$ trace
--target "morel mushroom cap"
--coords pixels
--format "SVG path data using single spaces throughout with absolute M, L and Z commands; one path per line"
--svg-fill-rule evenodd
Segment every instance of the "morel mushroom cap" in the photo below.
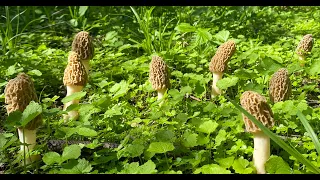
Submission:
M 306 34 L 308 35 L 305 35 L 301 41 L 299 43 L 297 47 L 296 51 L 298 55 L 304 55 L 307 53 L 305 52 L 310 52 L 312 50 L 313 44 L 313 39 L 311 34 Z
M 270 100 L 274 103 L 281 101 L 287 100 L 291 94 L 291 83 L 287 69 L 283 68 L 281 68 L 275 73 L 273 75 L 270 81 L 269 86 L 269 92 Z
M 5 103 L 7 104 L 6 108 L 8 114 L 17 110 L 23 112 L 32 100 L 33 101 L 37 102 L 38 101 L 36 93 L 33 82 L 29 76 L 24 73 L 19 73 L 16 78 L 10 80 L 6 86 L 5 91 Z M 38 116 L 28 123 L 25 127 L 26 129 L 33 130 L 40 126 L 42 123 L 42 119 L 41 115 L 38 115 Z
M 153 56 L 151 61 L 150 66 L 149 78 L 152 84 L 153 89 L 158 90 L 156 91 L 164 89 L 169 88 L 170 84 L 169 77 L 169 71 L 167 66 L 160 56 Z
M 69 55 L 68 60 L 68 64 L 64 72 L 63 82 L 66 86 L 68 85 L 85 86 L 87 82 L 87 74 L 85 68 L 80 61 L 79 53 L 78 55 L 77 53 L 72 51 Z
M 247 111 L 263 124 L 265 126 L 269 128 L 271 128 L 274 124 L 273 114 L 272 111 L 265 98 L 258 93 L 251 91 L 245 91 L 242 95 L 240 99 L 240 102 L 243 108 Z M 246 128 L 247 131 L 253 133 L 261 131 L 261 129 L 252 122 L 248 117 L 243 114 L 243 118 Z
M 234 41 L 232 40 L 230 40 L 220 45 L 212 59 L 209 65 L 209 70 L 212 72 L 224 72 L 227 67 L 227 64 L 232 55 L 235 53 L 236 49 L 236 45 Z
M 92 38 L 89 34 L 89 33 L 85 31 L 82 31 L 77 34 L 76 35 L 73 41 L 72 46 L 72 51 L 76 52 L 79 54 L 80 58 L 80 60 L 90 60 L 93 58 L 94 54 L 94 47 L 93 43 Z

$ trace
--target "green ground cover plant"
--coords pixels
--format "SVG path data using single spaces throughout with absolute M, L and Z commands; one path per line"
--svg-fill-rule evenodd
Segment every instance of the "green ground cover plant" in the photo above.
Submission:
M 249 6 L 138 6 L 47 6 L 10 7 L 2 6 L 0 12 L 0 174 L 199 174 L 257 174 L 253 161 L 253 135 L 247 132 L 243 119 L 243 113 L 270 138 L 270 157 L 265 164 L 266 174 L 320 174 L 320 146 L 319 142 L 320 126 L 319 86 L 320 60 L 319 46 L 320 8 L 316 6 L 275 6 L 271 7 Z M 89 62 L 90 68 L 87 81 L 82 90 L 69 96 L 63 79 L 75 34 L 85 30 L 91 35 L 95 53 Z M 5 89 L 11 79 L 16 78 L 19 73 L 24 73 L 32 79 L 38 100 L 30 103 L 22 113 L 18 111 L 8 114 L 7 109 Z M 275 124 L 270 130 L 240 105 L 240 96 L 246 91 L 254 91 L 265 97 L 272 111 Z M 212 84 L 212 73 L 209 69 L 210 61 L 217 51 L 218 47 L 231 39 L 236 45 L 236 49 L 230 58 L 221 78 L 216 84 L 222 93 L 216 96 L 211 96 Z M 37 129 L 37 142 L 31 153 L 40 157 L 31 163 L 26 163 L 26 156 L 19 154 L 21 144 L 16 127 L 25 127 L 32 119 L 41 114 L 43 123 Z M 273 102 L 269 96 L 269 83 L 272 75 L 282 68 L 286 68 L 291 84 L 291 95 L 283 101 Z M 151 59 L 158 55 L 168 67 L 170 85 L 159 98 L 149 76 Z M 304 53 L 303 64 L 295 49 L 306 34 L 312 34 L 312 50 Z M 78 118 L 66 121 L 63 116 L 72 111 L 78 111 Z M 64 108 L 64 104 L 75 100 L 80 102 Z

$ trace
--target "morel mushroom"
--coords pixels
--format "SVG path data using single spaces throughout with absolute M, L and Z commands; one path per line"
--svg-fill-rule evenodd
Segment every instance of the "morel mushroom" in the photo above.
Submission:
M 291 83 L 287 69 L 283 68 L 282 68 L 275 72 L 271 78 L 269 85 L 269 95 L 271 102 L 275 103 L 281 101 L 283 101 L 288 100 L 291 94 Z
M 38 100 L 34 86 L 34 85 L 30 77 L 24 73 L 19 73 L 16 78 L 10 80 L 6 86 L 5 91 L 5 100 L 7 112 L 9 114 L 13 112 L 18 110 L 22 113 L 24 111 L 31 101 L 37 102 Z M 20 151 L 26 154 L 27 159 L 26 160 L 26 165 L 34 161 L 40 157 L 36 155 L 29 156 L 29 153 L 33 150 L 36 143 L 36 130 L 42 123 L 42 118 L 40 114 L 32 120 L 24 127 L 18 127 L 18 135 L 20 142 L 24 144 L 29 144 L 20 146 Z
M 299 65 L 304 66 L 305 60 L 306 56 L 308 52 L 311 52 L 313 45 L 313 38 L 311 34 L 308 34 L 303 37 L 303 38 L 299 43 L 297 47 L 296 52 L 298 56 L 301 63 L 301 64 Z
M 94 54 L 94 47 L 93 43 L 92 38 L 89 34 L 89 33 L 85 31 L 80 31 L 82 32 L 77 33 L 73 41 L 72 46 L 72 51 L 73 51 L 79 54 L 80 60 L 84 66 L 86 70 L 86 73 L 89 74 L 89 61 L 93 58 Z
M 216 86 L 216 83 L 222 78 L 223 74 L 227 67 L 227 64 L 229 60 L 235 52 L 236 50 L 236 45 L 234 41 L 233 40 L 229 40 L 223 44 L 218 48 L 209 65 L 209 69 L 212 73 L 213 77 L 212 87 L 212 91 L 211 93 L 213 97 L 214 97 L 221 94 L 221 90 Z
M 160 100 L 164 95 L 164 94 L 169 87 L 170 85 L 169 76 L 169 72 L 168 67 L 161 57 L 157 56 L 153 56 L 150 65 L 149 78 L 153 88 L 154 89 L 158 92 L 158 100 Z
M 72 51 L 69 55 L 68 60 L 68 64 L 64 72 L 63 82 L 67 89 L 67 95 L 65 96 L 69 96 L 76 92 L 80 92 L 83 89 L 87 82 L 87 74 L 85 68 L 81 62 L 80 63 L 80 58 L 78 53 Z M 69 118 L 76 119 L 78 118 L 78 112 L 76 111 L 69 111 L 67 116 L 63 116 L 66 122 Z M 64 105 L 64 109 L 65 111 L 69 105 L 74 104 L 78 104 L 80 100 L 73 100 L 69 102 L 68 102 Z
M 265 167 L 265 162 L 269 159 L 270 155 L 270 138 L 261 131 L 261 129 L 257 126 L 246 116 L 242 113 L 244 123 L 247 131 L 253 134 L 254 143 L 253 162 L 258 174 L 266 174 Z M 274 124 L 273 113 L 265 98 L 259 94 L 255 92 L 251 91 L 245 91 L 240 98 L 240 102 L 243 108 L 247 111 L 268 128 L 271 128 Z

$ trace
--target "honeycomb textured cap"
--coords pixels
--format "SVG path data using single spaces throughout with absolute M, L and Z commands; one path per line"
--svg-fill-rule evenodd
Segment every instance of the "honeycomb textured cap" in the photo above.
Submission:
M 305 35 L 299 43 L 297 47 L 296 52 L 299 55 L 304 55 L 308 52 L 311 52 L 313 45 L 313 38 L 311 34 L 306 34 L 308 35 Z
M 80 60 L 90 60 L 93 58 L 94 54 L 94 47 L 92 38 L 89 34 L 89 33 L 85 31 L 82 31 L 76 34 L 72 44 L 72 51 L 73 51 L 78 53 L 80 57 Z
M 289 98 L 291 94 L 291 83 L 287 69 L 283 68 L 282 68 L 275 72 L 271 78 L 269 85 L 269 94 L 270 100 L 274 103 L 281 101 L 285 101 L 285 100 L 289 99 Z
M 158 91 L 159 90 L 169 88 L 170 84 L 169 77 L 169 72 L 168 67 L 162 59 L 161 57 L 157 56 L 153 56 L 150 65 L 149 78 L 153 88 L 154 89 Z
M 76 54 L 78 53 L 71 51 L 68 57 L 68 64 L 64 72 L 63 82 L 66 87 L 68 85 L 85 86 L 87 82 L 87 74 L 85 68 L 81 62 L 80 59 L 79 54 Z
M 258 93 L 251 91 L 245 91 L 242 95 L 240 99 L 241 106 L 258 120 L 265 126 L 270 129 L 274 124 L 273 114 L 271 109 L 269 105 L 267 103 L 265 98 Z M 253 133 L 261 131 L 261 129 L 252 122 L 248 117 L 243 114 L 242 113 L 243 118 L 246 128 L 247 131 Z
M 7 104 L 6 109 L 8 114 L 17 110 L 23 112 L 32 100 L 33 101 L 37 102 L 38 100 L 34 86 L 33 82 L 29 76 L 24 73 L 19 73 L 16 78 L 10 80 L 6 86 L 5 91 L 5 103 Z M 41 115 L 38 115 L 25 126 L 26 129 L 33 130 L 40 126 L 42 123 L 42 119 Z
M 232 40 L 230 40 L 220 45 L 212 59 L 209 65 L 209 70 L 212 72 L 224 72 L 227 67 L 227 64 L 230 58 L 232 57 L 236 50 L 236 45 L 234 41 Z

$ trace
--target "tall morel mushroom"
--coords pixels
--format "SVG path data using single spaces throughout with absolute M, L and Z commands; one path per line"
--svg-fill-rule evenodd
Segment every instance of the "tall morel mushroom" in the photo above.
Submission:
M 5 100 L 7 112 L 9 114 L 13 112 L 18 110 L 22 113 L 24 111 L 31 101 L 37 102 L 38 100 L 34 86 L 33 82 L 29 76 L 24 73 L 19 73 L 16 78 L 10 80 L 6 86 L 5 91 Z M 31 152 L 36 144 L 36 130 L 42 123 L 42 118 L 40 114 L 32 120 L 24 127 L 18 127 L 18 135 L 20 142 L 26 144 L 30 145 L 20 145 L 20 151 L 26 154 L 28 158 L 26 160 L 26 165 L 32 162 L 39 157 L 34 155 L 29 157 L 29 152 Z
M 87 82 L 87 74 L 85 68 L 81 62 L 80 63 L 80 58 L 78 54 L 77 53 L 72 51 L 69 55 L 68 58 L 68 64 L 64 72 L 63 82 L 67 89 L 67 95 L 65 96 L 69 96 L 76 92 L 80 92 L 83 89 Z M 76 119 L 78 118 L 78 112 L 76 111 L 69 111 L 67 116 L 63 116 L 66 122 L 69 118 Z M 78 104 L 80 100 L 73 100 L 69 102 L 68 102 L 64 105 L 64 109 L 65 111 L 69 105 L 74 104 Z
M 291 94 L 291 83 L 287 69 L 283 68 L 282 68 L 275 72 L 271 78 L 269 85 L 269 94 L 270 100 L 274 103 L 281 101 L 283 101 L 288 100 Z
M 306 34 L 308 35 L 305 35 L 299 43 L 297 47 L 296 52 L 298 56 L 300 61 L 301 61 L 301 66 L 304 66 L 304 62 L 307 54 L 309 52 L 311 52 L 313 45 L 313 38 L 311 34 Z
M 221 90 L 217 87 L 216 83 L 222 78 L 223 74 L 227 67 L 227 64 L 230 58 L 232 57 L 236 50 L 236 45 L 234 41 L 232 40 L 230 40 L 220 45 L 212 59 L 209 65 L 209 69 L 212 73 L 213 77 L 212 87 L 212 91 L 211 93 L 213 97 L 214 97 L 221 94 Z
M 170 85 L 169 76 L 169 72 L 168 67 L 161 57 L 157 56 L 153 56 L 150 64 L 149 75 L 149 79 L 152 84 L 153 89 L 155 89 L 158 93 L 158 100 L 160 100 L 164 95 L 164 94 L 169 87 Z
M 265 162 L 269 159 L 270 155 L 270 138 L 261 131 L 261 129 L 257 126 L 246 116 L 242 113 L 245 126 L 247 131 L 253 134 L 254 143 L 253 162 L 258 174 L 266 174 L 265 167 Z M 242 107 L 262 123 L 265 127 L 270 128 L 274 125 L 273 113 L 265 98 L 259 94 L 255 92 L 251 91 L 245 91 L 240 98 L 240 102 Z
M 93 58 L 94 54 L 94 47 L 92 38 L 89 34 L 89 33 L 85 31 L 82 31 L 76 34 L 72 44 L 72 51 L 73 51 L 79 54 L 80 60 L 84 66 L 86 70 L 87 74 L 89 74 L 89 61 Z

